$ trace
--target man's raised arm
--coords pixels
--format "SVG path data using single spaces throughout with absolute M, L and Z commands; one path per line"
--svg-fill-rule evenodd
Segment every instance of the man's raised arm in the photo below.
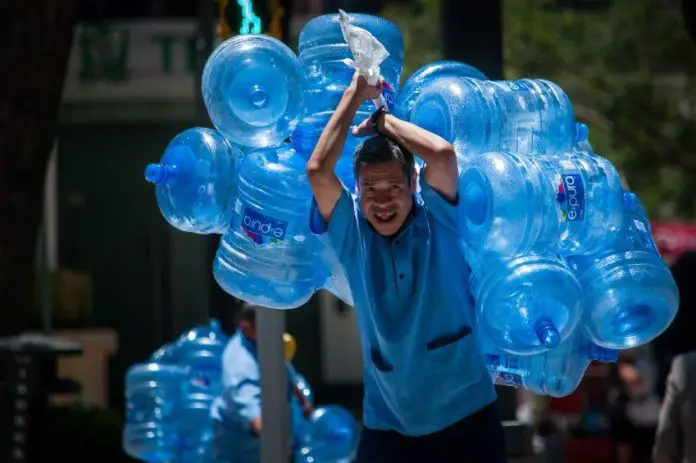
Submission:
M 382 133 L 394 139 L 400 144 L 424 161 L 426 166 L 424 177 L 425 181 L 434 189 L 449 200 L 453 200 L 457 197 L 458 183 L 458 173 L 455 150 L 451 144 L 437 135 L 423 129 L 411 123 L 401 120 L 390 114 L 385 114 L 378 123 L 378 127 Z
M 348 132 L 359 107 L 366 99 L 375 98 L 379 93 L 379 89 L 368 85 L 364 78 L 360 77 L 356 73 L 352 82 L 345 92 L 338 106 L 321 135 L 317 144 L 307 164 L 306 168 L 309 182 L 313 191 L 319 213 L 325 222 L 328 222 L 342 193 L 342 186 L 335 172 L 335 166 L 345 143 Z

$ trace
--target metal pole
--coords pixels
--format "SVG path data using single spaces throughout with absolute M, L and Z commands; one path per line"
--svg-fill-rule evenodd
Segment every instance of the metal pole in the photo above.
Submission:
M 263 309 L 257 311 L 256 318 L 258 345 L 258 355 L 261 373 L 262 419 L 261 446 L 261 463 L 280 463 L 288 461 L 290 453 L 290 418 L 288 392 L 287 388 L 288 380 L 284 352 L 283 333 L 285 329 L 285 312 L 281 310 Z
M 201 85 L 203 69 L 208 56 L 212 53 L 214 40 L 215 26 L 215 0 L 198 0 L 198 21 L 197 42 L 196 44 L 197 52 L 195 88 L 196 96 L 196 118 L 202 125 L 208 125 L 209 119 L 206 108 L 203 101 Z

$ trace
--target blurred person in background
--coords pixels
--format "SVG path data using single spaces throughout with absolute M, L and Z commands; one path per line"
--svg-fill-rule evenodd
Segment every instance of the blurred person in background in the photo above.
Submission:
M 652 450 L 660 407 L 660 400 L 656 391 L 657 366 L 653 359 L 648 345 L 622 352 L 622 356 L 616 364 L 616 375 L 618 379 L 618 393 L 614 399 L 610 412 L 610 431 L 616 446 L 617 459 L 618 463 L 647 463 L 652 461 Z
M 696 349 L 691 352 L 679 355 L 674 359 L 667 382 L 666 392 L 660 413 L 653 454 L 655 463 L 696 463 Z
M 667 378 L 674 357 L 692 350 L 696 350 L 696 338 L 693 334 L 693 328 L 696 324 L 696 280 L 696 251 L 687 251 L 676 259 L 671 266 L 671 272 L 679 291 L 679 309 L 674 320 L 667 330 L 658 337 L 652 344 L 654 348 L 659 365 L 658 391 L 663 398 Z
M 671 365 L 666 382 L 664 399 L 662 404 L 653 452 L 656 463 L 677 463 L 696 462 L 696 337 L 693 332 L 696 322 L 696 252 L 690 251 L 681 255 L 672 266 L 672 273 L 678 287 L 680 295 L 679 310 L 675 319 L 660 340 L 664 350 L 670 355 Z
M 223 354 L 223 392 L 213 405 L 211 411 L 214 433 L 213 444 L 216 463 L 260 463 L 260 439 L 262 427 L 260 371 L 257 352 L 256 312 L 257 306 L 247 305 L 243 310 L 242 319 L 237 330 L 230 339 Z M 294 419 L 309 416 L 313 410 L 311 405 L 295 385 L 292 368 L 288 368 L 288 386 L 291 414 Z M 293 422 L 291 428 L 296 430 L 297 424 Z M 289 454 L 288 460 L 293 461 Z

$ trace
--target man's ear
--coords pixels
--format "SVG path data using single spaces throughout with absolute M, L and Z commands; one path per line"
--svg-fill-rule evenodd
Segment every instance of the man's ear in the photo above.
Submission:
M 411 175 L 410 184 L 411 189 L 414 193 L 416 191 L 417 187 L 417 173 L 415 169 L 413 169 L 413 171 Z

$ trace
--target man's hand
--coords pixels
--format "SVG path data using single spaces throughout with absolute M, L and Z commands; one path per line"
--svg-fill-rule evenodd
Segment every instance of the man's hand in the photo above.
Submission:
M 383 87 L 383 80 L 381 76 L 376 86 L 370 86 L 364 77 L 360 76 L 358 72 L 356 72 L 353 77 L 350 87 L 354 91 L 356 96 L 362 101 L 372 100 L 378 98 L 382 91 Z
M 261 436 L 262 424 L 261 419 L 262 418 L 258 417 L 253 419 L 250 423 L 251 430 L 253 434 L 260 437 Z

